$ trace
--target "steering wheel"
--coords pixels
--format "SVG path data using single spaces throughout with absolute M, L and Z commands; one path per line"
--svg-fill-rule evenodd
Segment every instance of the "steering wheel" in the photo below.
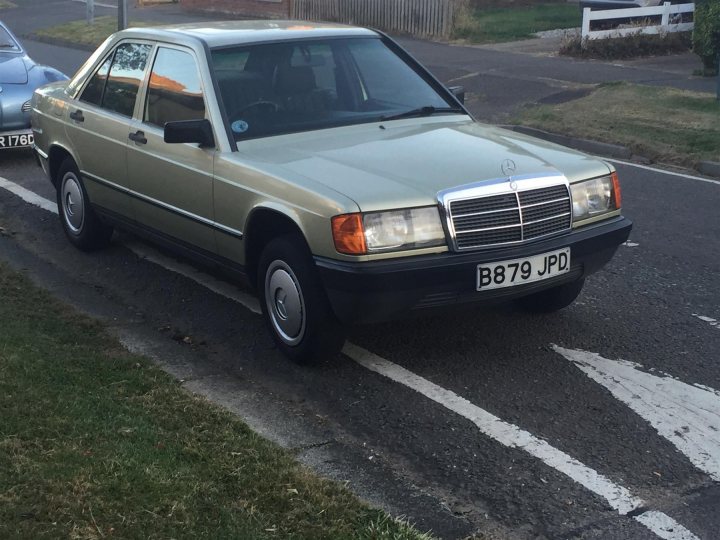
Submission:
M 267 100 L 259 100 L 249 104 L 234 112 L 230 117 L 232 118 L 236 118 L 241 116 L 248 111 L 254 108 L 262 109 L 266 109 L 270 112 L 277 112 L 280 108 L 278 104 L 274 102 Z

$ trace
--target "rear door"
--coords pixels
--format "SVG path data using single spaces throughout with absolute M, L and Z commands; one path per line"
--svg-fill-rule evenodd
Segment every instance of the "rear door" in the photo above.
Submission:
M 113 213 L 129 219 L 133 219 L 133 210 L 128 193 L 126 158 L 128 135 L 136 106 L 137 96 L 153 46 L 149 43 L 126 41 L 120 43 L 108 56 L 103 59 L 67 111 L 66 132 L 72 144 L 89 197 L 93 204 Z
M 142 109 L 131 127 L 128 149 L 128 182 L 135 195 L 133 202 L 138 223 L 210 254 L 215 253 L 213 198 L 213 162 L 216 148 L 204 148 L 196 144 L 168 144 L 164 142 L 164 126 L 167 122 L 208 118 L 202 81 L 195 52 L 190 49 L 178 46 L 161 44 L 156 49 L 148 82 L 142 98 Z

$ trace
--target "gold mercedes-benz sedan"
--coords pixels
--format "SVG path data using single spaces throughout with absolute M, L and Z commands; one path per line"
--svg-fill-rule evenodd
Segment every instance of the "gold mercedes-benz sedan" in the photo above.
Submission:
M 368 29 L 306 22 L 248 21 L 125 30 L 109 37 L 72 79 L 37 89 L 31 105 L 37 158 L 56 188 L 60 220 L 69 241 L 82 250 L 98 249 L 110 243 L 113 227 L 127 228 L 203 262 L 231 270 L 256 287 L 267 324 L 282 352 L 299 361 L 336 354 L 344 342 L 344 326 L 355 322 L 387 320 L 414 311 L 465 304 L 514 300 L 531 311 L 554 311 L 570 305 L 581 291 L 585 277 L 601 268 L 628 237 L 632 224 L 620 214 L 621 196 L 617 174 L 610 164 L 565 148 L 476 122 L 464 107 L 462 89 L 445 87 L 386 35 Z

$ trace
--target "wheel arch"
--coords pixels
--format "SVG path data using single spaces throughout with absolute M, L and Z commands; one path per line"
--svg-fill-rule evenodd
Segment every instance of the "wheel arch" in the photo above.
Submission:
M 57 188 L 57 174 L 62 164 L 68 157 L 72 159 L 79 168 L 78 161 L 72 153 L 66 148 L 58 144 L 54 144 L 50 146 L 48 154 L 48 163 L 50 179 L 53 185 Z
M 299 222 L 296 218 L 279 209 L 265 206 L 254 208 L 248 216 L 244 233 L 245 255 L 245 265 L 248 278 L 254 286 L 257 282 L 257 266 L 263 249 L 272 239 L 289 234 L 298 234 L 303 240 L 306 246 L 310 250 L 307 239 Z

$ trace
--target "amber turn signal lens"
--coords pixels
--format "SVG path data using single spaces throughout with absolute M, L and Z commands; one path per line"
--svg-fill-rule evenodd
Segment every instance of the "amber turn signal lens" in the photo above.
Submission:
M 337 252 L 352 255 L 363 255 L 367 253 L 367 249 L 361 214 L 347 214 L 332 217 L 332 229 L 334 242 Z
M 621 189 L 619 180 L 617 172 L 612 172 L 611 176 L 613 188 L 613 197 L 616 209 L 620 209 L 622 206 L 622 200 Z

